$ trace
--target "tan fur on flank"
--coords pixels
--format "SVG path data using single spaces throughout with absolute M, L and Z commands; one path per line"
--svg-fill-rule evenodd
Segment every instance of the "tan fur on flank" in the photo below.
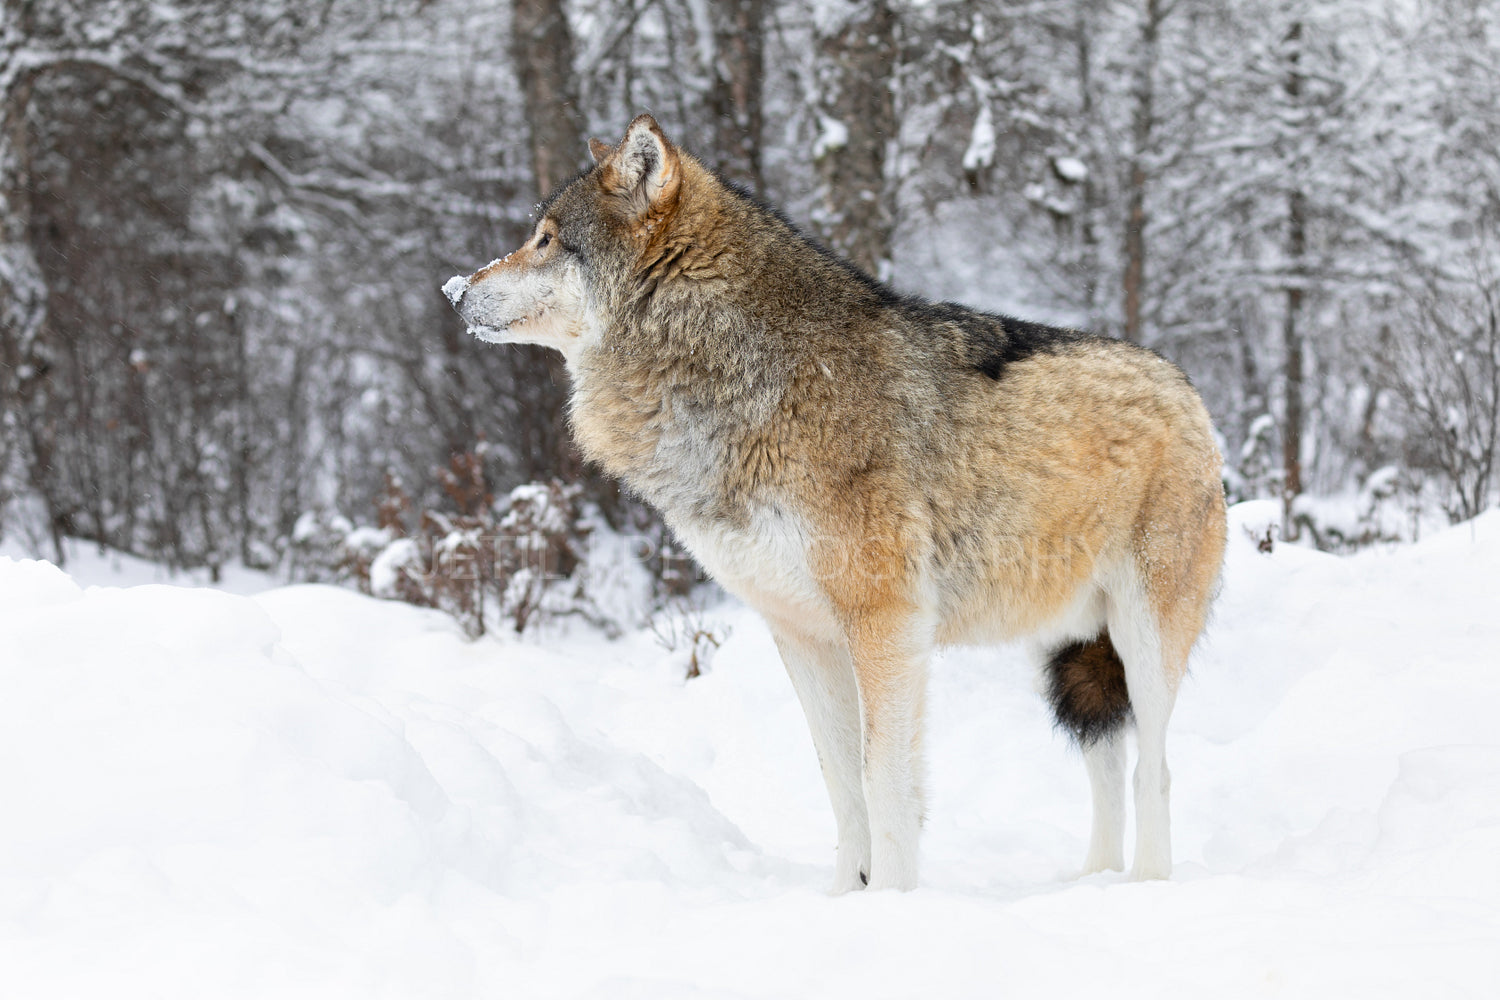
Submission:
M 550 201 L 527 248 L 474 274 L 451 296 L 470 325 L 504 340 L 543 343 L 565 352 L 573 380 L 571 423 L 583 452 L 656 506 L 717 581 L 766 615 L 808 713 L 841 830 L 835 889 L 914 884 L 922 805 L 920 744 L 926 660 L 935 645 L 1029 638 L 1040 649 L 1094 639 L 1120 652 L 1079 661 L 1123 664 L 1141 740 L 1138 876 L 1166 875 L 1165 764 L 1154 759 L 1189 652 L 1202 629 L 1221 561 L 1225 530 L 1219 459 L 1205 408 L 1179 368 L 1132 345 L 898 297 L 807 241 L 774 214 L 727 187 L 642 116 L 617 146 L 590 144 L 598 164 Z M 1118 820 L 1097 813 L 1093 866 L 1113 866 Z

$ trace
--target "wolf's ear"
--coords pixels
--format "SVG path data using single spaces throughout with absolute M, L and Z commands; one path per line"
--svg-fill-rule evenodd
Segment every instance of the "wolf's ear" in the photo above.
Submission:
M 598 138 L 591 138 L 588 142 L 589 151 L 596 165 L 605 162 L 614 151 L 614 148 Z
M 675 200 L 680 187 L 681 165 L 679 153 L 650 115 L 642 114 L 632 121 L 619 147 L 609 151 L 604 181 L 617 194 L 625 198 L 635 212 L 642 217 L 667 210 Z

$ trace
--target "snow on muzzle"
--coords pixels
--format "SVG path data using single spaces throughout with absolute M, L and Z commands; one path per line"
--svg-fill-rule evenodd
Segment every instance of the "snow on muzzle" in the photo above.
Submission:
M 582 272 L 575 261 L 555 256 L 538 264 L 535 251 L 519 257 L 514 254 L 495 261 L 471 275 L 451 277 L 443 286 L 443 292 L 467 325 L 470 334 L 488 343 L 530 343 L 565 351 L 575 348 L 582 323 L 585 293 Z
M 526 310 L 523 301 L 527 296 L 514 294 L 524 288 L 501 290 L 500 284 L 518 284 L 497 279 L 495 268 L 510 258 L 495 261 L 471 276 L 455 275 L 442 285 L 442 292 L 467 325 L 470 334 L 480 340 L 492 343 L 510 343 L 515 339 L 507 335 L 510 325 L 526 318 Z M 530 284 L 523 281 L 520 285 Z
M 462 300 L 470 285 L 470 277 L 463 275 L 455 275 L 442 285 L 442 291 L 454 308 L 458 309 Z

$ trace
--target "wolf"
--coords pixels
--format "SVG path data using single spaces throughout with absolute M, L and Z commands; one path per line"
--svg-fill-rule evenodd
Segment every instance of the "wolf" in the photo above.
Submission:
M 1026 640 L 1036 655 L 1056 721 L 1079 744 L 1092 788 L 1092 829 L 1082 873 L 1124 869 L 1126 731 L 1136 731 L 1134 878 L 1168 878 L 1171 862 L 1166 731 L 1174 700 L 1215 591 L 1226 535 L 1220 457 L 1206 409 L 1180 368 L 1129 343 L 897 294 L 798 232 L 783 216 L 720 179 L 642 114 L 615 146 L 591 139 L 592 165 L 539 206 L 534 230 L 521 249 L 443 287 L 472 334 L 487 342 L 540 344 L 560 351 L 570 374 L 569 420 L 582 452 L 654 506 L 713 578 L 764 616 L 806 715 L 838 825 L 833 891 L 917 886 L 919 833 L 924 814 L 922 740 L 928 660 L 941 645 Z

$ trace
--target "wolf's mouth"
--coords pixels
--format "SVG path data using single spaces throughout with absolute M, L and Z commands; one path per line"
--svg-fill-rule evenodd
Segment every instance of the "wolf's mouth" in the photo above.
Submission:
M 543 306 L 537 312 L 513 320 L 503 326 L 497 326 L 489 324 L 469 324 L 468 331 L 471 335 L 484 342 L 500 344 L 514 342 L 514 338 L 508 335 L 513 328 L 536 322 L 546 316 L 551 310 L 551 306 Z
M 497 344 L 510 342 L 506 335 L 510 327 L 498 328 L 485 325 L 476 326 L 471 325 L 466 329 L 470 335 L 483 342 Z

